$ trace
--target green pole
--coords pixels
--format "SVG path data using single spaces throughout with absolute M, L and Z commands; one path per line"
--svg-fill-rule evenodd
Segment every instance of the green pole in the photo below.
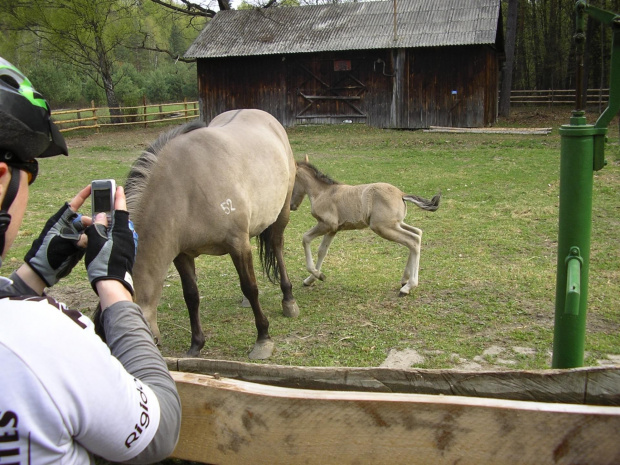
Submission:
M 592 210 L 593 173 L 604 167 L 604 146 L 608 123 L 620 109 L 620 16 L 589 5 L 585 0 L 579 0 L 576 4 L 577 19 L 576 50 L 578 75 L 577 108 L 573 113 L 569 125 L 561 126 L 560 193 L 555 320 L 552 368 L 571 368 L 583 366 L 585 343 L 585 328 L 587 307 Z M 610 94 L 609 105 L 594 125 L 586 124 L 583 100 L 581 96 L 581 78 L 585 21 L 584 17 L 586 13 L 602 23 L 612 28 L 612 47 L 610 67 Z
M 592 201 L 594 150 L 594 138 L 602 131 L 587 124 L 583 111 L 574 111 L 569 125 L 561 126 L 560 193 L 555 321 L 552 367 L 557 368 L 569 368 L 582 366 L 584 360 L 585 328 L 588 292 L 589 262 L 592 215 Z

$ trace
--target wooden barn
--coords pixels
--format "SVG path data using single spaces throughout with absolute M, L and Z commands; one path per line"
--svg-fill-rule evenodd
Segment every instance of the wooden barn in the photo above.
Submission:
M 241 108 L 259 108 L 271 113 L 285 126 L 300 124 L 354 122 L 384 128 L 425 128 L 430 126 L 475 127 L 488 126 L 496 121 L 500 70 L 503 59 L 503 39 L 500 0 L 394 0 L 293 7 L 221 11 L 210 21 L 186 53 L 186 57 L 197 59 L 201 116 L 207 122 L 223 111 Z

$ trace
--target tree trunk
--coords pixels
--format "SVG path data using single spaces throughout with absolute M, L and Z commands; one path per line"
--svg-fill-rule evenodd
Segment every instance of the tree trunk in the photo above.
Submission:
M 112 63 L 108 54 L 105 49 L 103 40 L 96 29 L 95 32 L 95 37 L 96 51 L 99 64 L 99 69 L 109 109 L 110 119 L 113 124 L 118 124 L 124 122 L 120 116 L 121 114 L 119 103 L 115 93 L 114 82 L 112 76 Z
M 502 77 L 499 114 L 503 117 L 508 117 L 510 113 L 510 94 L 512 87 L 513 69 L 514 65 L 516 38 L 518 4 L 518 0 L 509 0 L 505 45 L 506 58 L 504 70 Z
M 118 124 L 124 122 L 124 119 L 120 117 L 121 113 L 120 106 L 117 98 L 115 92 L 113 82 L 111 76 L 104 73 L 102 77 L 104 88 L 109 109 L 111 123 Z

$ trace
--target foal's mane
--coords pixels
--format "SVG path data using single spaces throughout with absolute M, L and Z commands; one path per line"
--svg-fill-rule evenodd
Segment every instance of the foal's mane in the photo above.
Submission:
M 125 186 L 128 210 L 133 213 L 141 197 L 145 187 L 148 183 L 150 175 L 154 166 L 157 162 L 159 153 L 168 142 L 176 137 L 206 126 L 205 123 L 199 120 L 195 120 L 180 126 L 178 126 L 160 135 L 139 157 L 133 164 L 129 172 Z
M 335 185 L 340 183 L 334 180 L 327 175 L 319 171 L 315 166 L 308 162 L 304 161 L 300 161 L 296 163 L 298 166 L 307 167 L 311 171 L 313 176 L 319 181 L 325 184 L 330 185 Z

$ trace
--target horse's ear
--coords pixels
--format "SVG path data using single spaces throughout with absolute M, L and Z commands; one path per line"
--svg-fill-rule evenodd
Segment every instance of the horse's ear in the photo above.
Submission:
M 309 158 L 307 154 L 305 156 L 305 162 L 308 163 L 309 163 Z

